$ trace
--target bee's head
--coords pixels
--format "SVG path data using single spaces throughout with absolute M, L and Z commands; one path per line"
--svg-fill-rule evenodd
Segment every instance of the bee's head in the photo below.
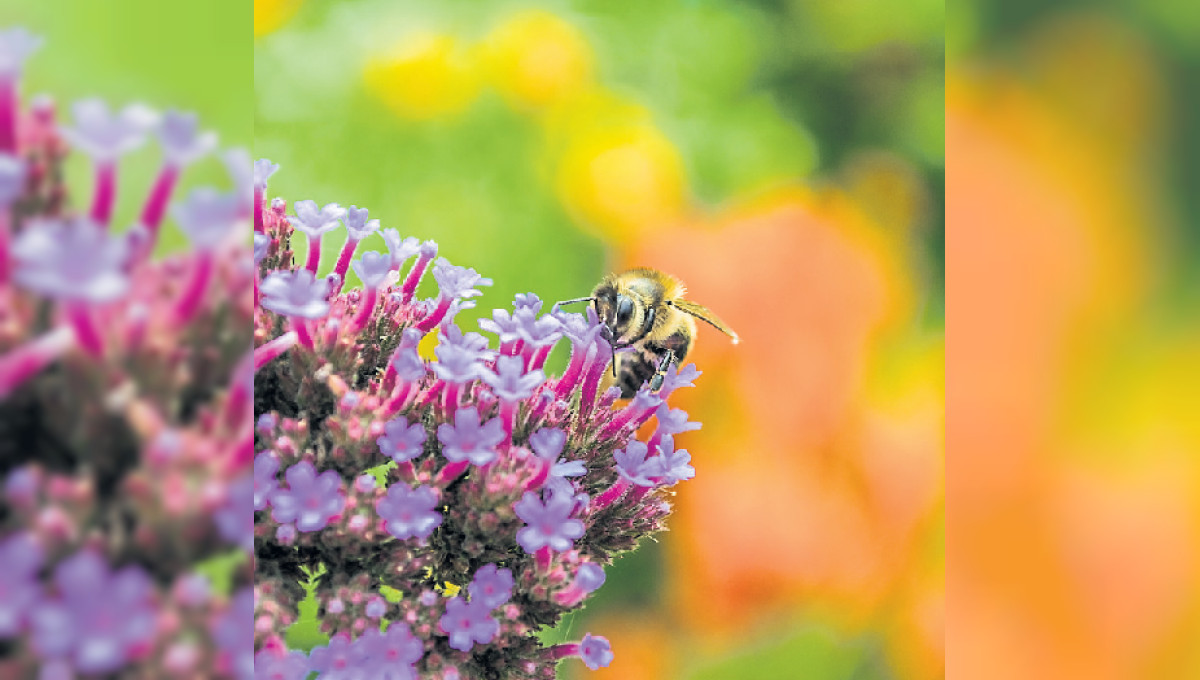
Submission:
M 598 316 L 607 329 L 610 342 L 617 345 L 630 343 L 635 337 L 640 324 L 639 306 L 634 297 L 616 289 L 600 290 L 595 297 L 595 303 Z

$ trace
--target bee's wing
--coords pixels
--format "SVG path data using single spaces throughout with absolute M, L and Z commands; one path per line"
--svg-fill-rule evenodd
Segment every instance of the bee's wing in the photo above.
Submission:
M 702 305 L 685 299 L 676 299 L 671 304 L 676 308 L 692 316 L 701 319 L 731 337 L 733 343 L 736 344 L 740 341 L 738 334 L 734 331 L 724 322 L 712 312 Z

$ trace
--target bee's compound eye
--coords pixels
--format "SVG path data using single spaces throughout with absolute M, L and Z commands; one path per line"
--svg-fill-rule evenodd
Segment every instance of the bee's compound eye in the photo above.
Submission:
M 627 297 L 623 296 L 619 298 L 617 310 L 617 320 L 618 324 L 623 324 L 629 321 L 633 312 L 633 302 Z

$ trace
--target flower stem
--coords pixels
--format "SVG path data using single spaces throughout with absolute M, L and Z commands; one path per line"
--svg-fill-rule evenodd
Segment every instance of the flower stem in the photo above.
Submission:
M 611 487 L 594 498 L 591 503 L 590 512 L 597 512 L 604 509 L 620 498 L 630 486 L 630 482 L 622 477 Z
M 295 316 L 290 318 L 292 329 L 296 334 L 300 345 L 308 349 L 313 350 L 315 346 L 309 329 L 307 319 L 301 317 Z
M 0 78 L 0 152 L 12 154 L 16 149 L 19 101 L 16 78 Z
M 443 296 L 439 296 L 438 305 L 433 311 L 418 323 L 417 328 L 423 332 L 428 332 L 437 326 L 445 316 L 454 299 Z
M 340 292 L 344 284 L 346 274 L 349 268 L 349 264 L 355 253 L 359 241 L 348 235 L 346 240 L 342 248 L 335 266 L 335 273 L 339 276 L 337 286 L 333 292 L 335 294 Z
M 0 357 L 0 400 L 6 398 L 12 391 L 70 349 L 76 342 L 75 332 L 68 326 L 60 326 L 52 331 Z
M 254 368 L 256 372 L 268 363 L 276 358 L 297 343 L 299 334 L 295 331 L 289 331 L 255 349 L 253 354 Z
M 74 330 L 80 345 L 88 354 L 94 357 L 101 357 L 103 353 L 103 341 L 89 308 L 85 303 L 73 302 L 66 305 L 66 313 L 69 321 Z
M 401 300 L 402 304 L 406 304 L 410 302 L 423 275 L 431 258 L 421 255 L 413 266 L 405 280 L 401 290 Z
M 166 163 L 162 167 L 143 209 L 141 221 L 150 234 L 150 240 L 145 246 L 146 252 L 152 249 L 169 201 L 179 175 L 179 169 L 171 163 Z
M 186 323 L 194 317 L 199 307 L 211 279 L 214 267 L 214 254 L 208 250 L 202 250 L 197 255 L 194 271 L 185 289 L 174 310 L 174 318 L 177 324 L 181 325 Z
M 443 485 L 447 485 L 456 479 L 464 473 L 471 463 L 468 459 L 462 461 L 449 463 L 443 467 L 437 478 L 437 482 Z
M 265 233 L 265 226 L 263 213 L 264 207 L 264 202 L 265 186 L 255 186 L 253 190 L 253 203 L 254 231 L 257 233 Z
M 100 227 L 108 227 L 111 220 L 113 208 L 115 203 L 116 179 L 116 166 L 114 160 L 97 161 L 96 168 L 96 186 L 90 216 Z
M 352 334 L 357 334 L 366 326 L 376 306 L 378 299 L 378 289 L 374 288 L 366 289 L 366 299 L 361 302 L 359 309 L 353 321 L 353 326 L 350 330 Z
M 315 275 L 318 271 L 321 258 L 321 235 L 313 236 L 310 235 L 308 241 L 308 252 L 306 262 L 306 268 Z

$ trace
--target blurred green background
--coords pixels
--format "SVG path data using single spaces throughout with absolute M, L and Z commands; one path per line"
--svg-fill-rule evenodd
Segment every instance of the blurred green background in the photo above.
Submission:
M 546 635 L 548 640 L 578 639 L 588 630 L 613 640 L 614 666 L 592 674 L 575 661 L 561 664 L 560 677 L 885 679 L 941 677 L 943 212 L 944 208 L 944 9 L 938 0 L 569 1 L 256 0 L 254 154 L 281 164 L 268 196 L 367 207 L 386 229 L 439 242 L 441 254 L 496 281 L 458 321 L 464 329 L 524 291 L 552 301 L 585 295 L 606 272 L 635 264 L 658 266 L 684 278 L 696 298 L 729 320 L 744 338 L 735 355 L 726 341 L 702 329 L 695 358 L 707 375 L 681 402 L 705 427 L 684 437 L 700 475 L 680 488 L 670 531 L 619 560 L 587 610 Z M 330 269 L 345 233 L 323 240 L 325 270 Z M 549 367 L 561 366 L 567 350 L 560 346 Z M 382 251 L 382 238 L 360 245 Z
M 25 102 L 42 92 L 53 96 L 61 123 L 71 123 L 70 104 L 78 99 L 100 97 L 116 109 L 137 101 L 161 110 L 171 108 L 198 113 L 201 128 L 218 132 L 220 148 L 241 147 L 250 149 L 253 137 L 252 9 L 240 0 L 214 0 L 202 3 L 164 3 L 151 0 L 45 0 L 20 0 L 0 4 L 0 26 L 23 26 L 43 37 L 43 47 L 28 60 L 22 90 Z M 145 146 L 122 159 L 119 169 L 115 226 L 123 230 L 137 217 L 162 160 L 152 139 Z M 223 164 L 216 157 L 208 157 L 183 174 L 175 197 L 197 185 L 231 186 Z M 76 155 L 69 160 L 67 175 L 74 207 L 89 205 L 93 175 L 86 158 Z M 186 242 L 168 218 L 159 251 L 181 248 Z

